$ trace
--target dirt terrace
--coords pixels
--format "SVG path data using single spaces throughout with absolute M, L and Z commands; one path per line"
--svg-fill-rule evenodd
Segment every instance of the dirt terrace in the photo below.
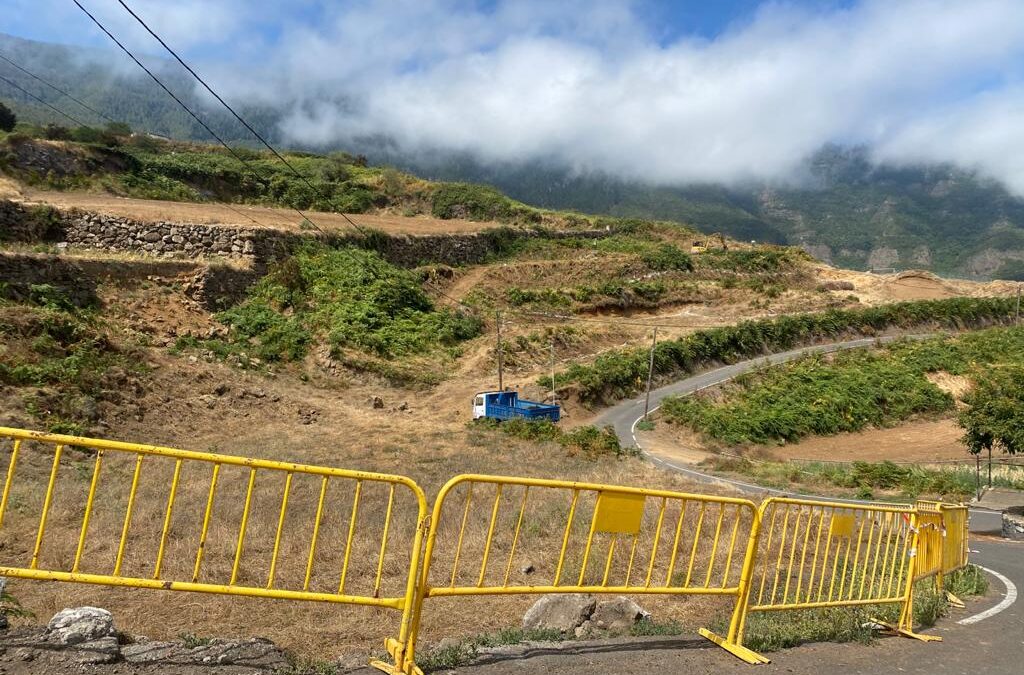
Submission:
M 151 222 L 160 221 L 229 225 L 299 231 L 303 218 L 293 209 L 210 203 L 196 203 L 138 199 L 79 192 L 59 192 L 21 188 L 9 197 L 28 203 L 45 203 L 62 209 L 77 208 L 93 212 Z M 385 214 L 343 214 L 313 211 L 304 211 L 310 221 L 323 230 L 341 232 L 355 229 L 349 220 L 361 227 L 381 230 L 390 234 L 424 235 L 474 232 L 495 227 L 495 223 L 454 219 L 446 220 L 424 216 L 408 217 Z

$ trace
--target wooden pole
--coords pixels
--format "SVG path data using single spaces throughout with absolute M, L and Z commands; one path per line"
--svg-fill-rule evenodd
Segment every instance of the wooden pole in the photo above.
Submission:
M 988 487 L 991 488 L 992 486 L 992 450 L 990 445 L 988 451 Z
M 1017 289 L 1016 301 L 1015 326 L 1019 326 L 1020 314 L 1021 290 L 1021 286 L 1019 283 Z
M 550 362 L 551 384 L 551 400 L 552 404 L 557 403 L 555 383 L 555 349 L 554 340 L 552 336 L 550 348 Z
M 497 356 L 498 378 L 498 391 L 504 391 L 503 380 L 503 347 L 501 331 L 502 331 L 502 323 L 500 309 L 496 313 L 497 339 Z
M 649 362 L 649 369 L 647 381 L 646 394 L 643 419 L 646 420 L 648 416 L 651 390 L 652 385 L 655 350 L 657 339 L 657 327 L 654 327 L 653 336 Z
M 978 500 L 980 501 L 981 497 L 980 465 L 980 452 L 976 456 L 976 495 Z

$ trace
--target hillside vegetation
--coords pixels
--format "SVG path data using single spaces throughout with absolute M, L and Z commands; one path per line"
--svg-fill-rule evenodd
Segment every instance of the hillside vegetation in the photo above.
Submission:
M 739 377 L 716 394 L 699 393 L 688 397 L 671 397 L 664 402 L 660 412 L 667 422 L 685 425 L 714 440 L 727 444 L 794 442 L 808 435 L 827 435 L 861 430 L 869 426 L 891 426 L 917 415 L 945 413 L 953 409 L 955 399 L 925 376 L 940 372 L 982 380 L 992 364 L 1024 360 L 1024 328 L 996 328 L 963 335 L 899 341 L 883 348 L 853 350 L 826 356 L 816 355 Z
M 870 334 L 891 329 L 939 327 L 949 328 L 980 327 L 1008 320 L 1014 313 L 1015 305 L 1012 298 L 954 298 L 946 300 L 905 302 L 866 308 L 836 309 L 818 313 L 795 314 L 772 319 L 746 321 L 730 326 L 701 330 L 676 340 L 660 342 L 654 350 L 654 372 L 656 377 L 667 380 L 715 363 L 729 363 L 761 354 L 786 350 L 804 344 L 856 334 Z M 648 349 L 609 350 L 591 362 L 575 364 L 555 376 L 556 386 L 572 388 L 584 402 L 605 403 L 628 397 L 641 390 L 648 371 Z M 542 386 L 550 386 L 550 378 L 541 378 Z

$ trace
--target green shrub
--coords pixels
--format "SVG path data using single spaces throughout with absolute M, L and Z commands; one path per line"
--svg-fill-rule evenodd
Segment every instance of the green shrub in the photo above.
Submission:
M 480 334 L 482 323 L 478 318 L 450 310 L 436 310 L 415 276 L 386 262 L 376 253 L 353 248 L 335 249 L 310 243 L 254 285 L 244 303 L 218 314 L 218 318 L 231 327 L 231 339 L 241 348 L 250 349 L 261 358 L 273 361 L 294 361 L 302 358 L 315 337 L 325 337 L 335 352 L 350 348 L 388 358 L 426 352 L 438 346 L 451 346 Z
M 883 330 L 929 327 L 951 328 L 980 327 L 1006 321 L 1014 314 L 1014 300 L 1009 298 L 953 298 L 942 300 L 905 302 L 866 308 L 836 309 L 818 313 L 788 315 L 772 319 L 741 322 L 735 325 L 698 331 L 682 338 L 660 342 L 655 349 L 655 374 L 661 378 L 692 372 L 715 363 L 729 363 L 766 353 L 786 350 L 821 339 L 834 339 L 853 334 L 873 334 Z M 649 353 L 647 348 L 607 351 L 589 364 L 575 364 L 556 376 L 556 385 L 574 384 L 584 402 L 609 402 L 631 396 L 641 389 L 646 381 Z M 542 377 L 539 382 L 542 387 L 551 388 L 550 377 Z
M 644 251 L 640 255 L 641 259 L 649 269 L 656 271 L 692 271 L 694 266 L 691 256 L 672 244 L 664 243 L 651 250 Z
M 442 183 L 435 189 L 432 199 L 432 213 L 436 218 L 447 219 L 460 218 L 479 221 L 498 221 L 507 222 L 520 218 L 531 220 L 539 220 L 539 215 L 534 218 L 535 211 L 509 198 L 494 188 L 488 186 L 464 183 Z

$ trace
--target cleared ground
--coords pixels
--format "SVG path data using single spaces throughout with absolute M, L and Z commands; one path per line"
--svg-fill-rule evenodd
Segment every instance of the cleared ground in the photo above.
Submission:
M 165 221 L 204 224 L 219 224 L 299 231 L 303 218 L 295 211 L 290 209 L 239 205 L 228 206 L 216 203 L 191 203 L 127 198 L 89 193 L 45 191 L 21 187 L 19 196 L 11 195 L 26 202 L 47 204 L 64 209 L 72 207 L 109 215 L 126 217 L 144 221 Z M 349 219 L 361 227 L 378 229 L 391 234 L 429 234 L 474 232 L 497 226 L 493 223 L 453 219 L 440 219 L 423 216 L 409 217 L 380 214 L 348 214 L 346 218 L 343 214 L 312 211 L 303 211 L 313 223 L 325 231 L 357 233 Z

